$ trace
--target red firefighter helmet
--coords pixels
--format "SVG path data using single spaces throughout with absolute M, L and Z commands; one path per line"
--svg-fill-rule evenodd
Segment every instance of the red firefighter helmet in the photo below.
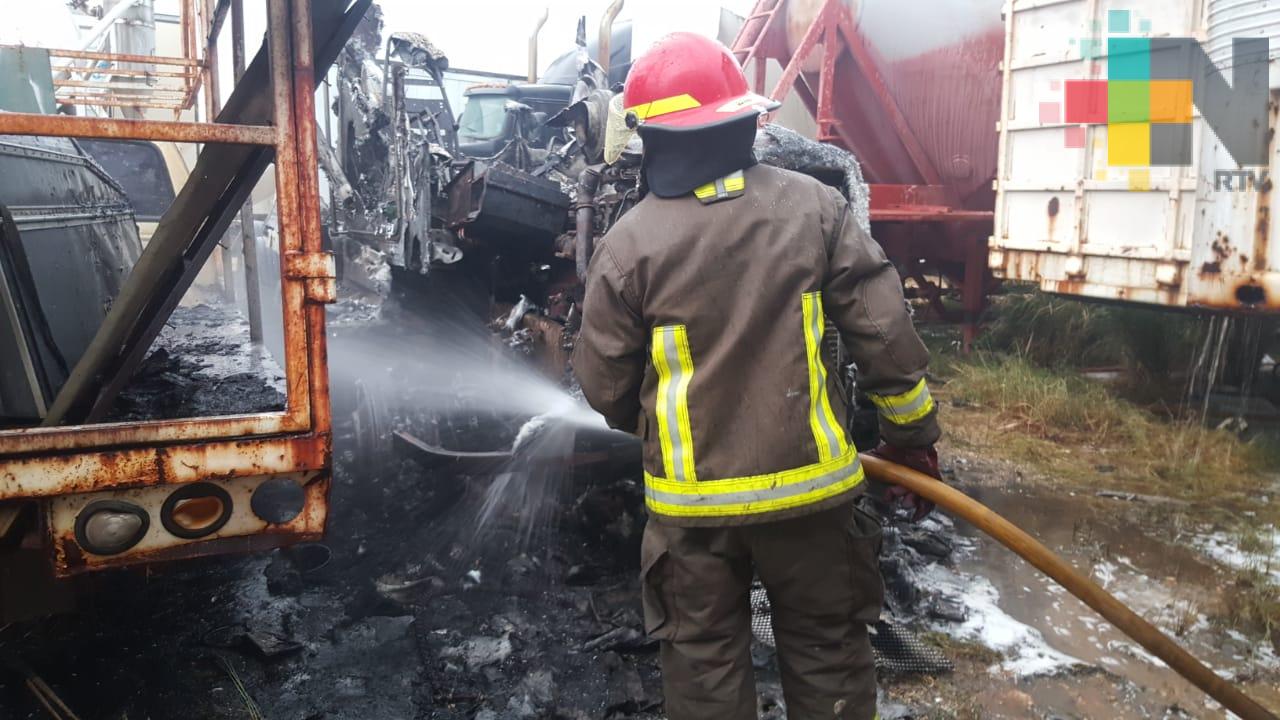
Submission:
M 632 115 L 638 124 L 657 126 L 672 130 L 690 130 L 707 128 L 752 115 L 758 115 L 778 107 L 779 103 L 750 91 L 744 73 L 735 58 L 724 45 L 694 33 L 676 32 L 661 38 L 630 68 L 623 95 L 629 121 Z

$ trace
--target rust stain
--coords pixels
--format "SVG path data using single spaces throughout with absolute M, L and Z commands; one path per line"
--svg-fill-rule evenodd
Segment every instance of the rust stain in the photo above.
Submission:
M 42 497 L 164 484 L 181 484 L 209 478 L 230 478 L 311 470 L 328 469 L 332 437 L 327 432 L 299 436 L 235 441 L 218 441 L 179 446 L 108 451 L 82 455 L 48 455 L 0 459 L 0 499 L 12 497 Z
M 1253 267 L 1256 272 L 1267 272 L 1267 266 L 1271 219 L 1270 217 L 1271 193 L 1273 189 L 1273 183 L 1269 175 L 1257 185 L 1257 218 L 1253 246 Z M 1267 135 L 1267 158 L 1269 163 L 1275 155 L 1277 120 L 1280 115 L 1280 90 L 1272 89 L 1269 104 L 1270 125 Z
M 45 115 L 22 113 L 4 113 L 0 118 L 0 134 L 58 136 L 115 139 L 138 139 L 159 141 L 269 145 L 276 143 L 276 134 L 274 128 L 266 126 L 139 120 L 60 115 Z

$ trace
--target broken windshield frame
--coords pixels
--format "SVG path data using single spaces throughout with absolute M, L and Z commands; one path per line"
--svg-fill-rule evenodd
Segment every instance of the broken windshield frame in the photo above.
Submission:
M 494 139 L 501 135 L 506 121 L 506 106 L 509 99 L 506 95 L 475 94 L 467 96 L 467 100 L 463 113 L 459 119 L 458 136 L 462 141 L 482 141 Z

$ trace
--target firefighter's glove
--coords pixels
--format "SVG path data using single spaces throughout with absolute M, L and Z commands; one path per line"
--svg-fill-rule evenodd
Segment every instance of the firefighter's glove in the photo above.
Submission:
M 919 448 L 902 448 L 882 442 L 871 454 L 894 463 L 904 466 L 939 480 L 941 476 L 937 452 L 934 446 Z M 918 522 L 930 514 L 934 508 L 933 503 L 898 485 L 886 484 L 883 496 L 884 501 L 898 508 L 902 508 L 911 513 L 911 522 Z

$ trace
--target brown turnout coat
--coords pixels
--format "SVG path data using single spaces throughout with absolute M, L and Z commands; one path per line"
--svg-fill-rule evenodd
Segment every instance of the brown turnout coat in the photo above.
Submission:
M 586 399 L 615 428 L 638 434 L 643 440 L 649 511 L 665 523 L 696 526 L 745 524 L 815 512 L 848 500 L 861 489 L 861 469 L 845 430 L 846 406 L 830 353 L 822 350 L 827 320 L 838 330 L 858 368 L 858 383 L 881 407 L 882 437 L 905 448 L 932 444 L 939 435 L 936 412 L 923 380 L 929 356 L 913 327 L 898 275 L 880 247 L 859 226 L 839 193 L 808 176 L 764 165 L 747 168 L 742 196 L 705 204 L 692 194 L 667 200 L 650 194 L 614 226 L 597 247 L 589 268 L 581 333 L 572 363 Z

